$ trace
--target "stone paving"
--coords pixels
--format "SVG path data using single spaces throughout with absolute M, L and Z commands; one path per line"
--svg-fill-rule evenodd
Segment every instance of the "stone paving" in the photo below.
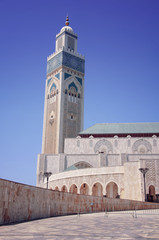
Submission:
M 73 240 L 71 239 L 79 240 L 84 239 L 88 240 L 97 239 L 138 239 L 159 239 L 159 210 L 151 210 L 149 211 L 124 212 L 104 213 L 98 213 L 78 215 L 66 216 L 50 218 L 22 223 L 4 226 L 0 226 L 0 240 L 24 240 L 28 239 L 41 240 Z

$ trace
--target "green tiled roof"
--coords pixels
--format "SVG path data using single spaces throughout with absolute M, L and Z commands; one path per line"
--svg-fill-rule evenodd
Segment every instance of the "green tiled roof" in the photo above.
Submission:
M 81 134 L 79 135 L 86 134 L 128 134 L 145 133 L 159 133 L 159 122 L 155 122 L 151 123 L 106 123 L 96 124 L 89 128 L 79 133 Z

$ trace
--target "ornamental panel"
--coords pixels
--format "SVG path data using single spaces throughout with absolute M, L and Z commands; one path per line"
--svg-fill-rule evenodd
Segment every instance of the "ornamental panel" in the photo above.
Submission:
M 61 52 L 55 56 L 48 61 L 47 64 L 47 74 L 51 73 L 53 71 L 62 65 L 62 52 Z
M 84 73 L 84 68 L 85 60 L 82 59 L 76 56 L 70 54 L 66 52 L 63 52 L 63 55 L 62 64 L 66 66 L 67 67 L 71 68 L 77 71 Z
M 64 80 L 65 80 L 71 76 L 73 75 L 66 73 L 64 73 Z
M 140 151 L 142 153 L 145 153 L 145 151 L 143 148 L 143 152 L 142 152 L 142 148 L 140 147 L 144 146 L 146 148 L 146 152 L 150 152 L 148 151 L 152 152 L 152 147 L 150 143 L 146 140 L 142 139 L 137 140 L 133 145 L 132 148 L 133 153 L 134 152 L 139 152 Z
M 76 92 L 78 92 L 78 89 L 74 82 L 71 82 L 68 87 L 68 89 L 71 89 L 71 87 L 75 88 Z
M 102 147 L 105 148 L 105 146 L 108 153 L 112 153 L 113 151 L 113 147 L 111 143 L 112 142 L 107 141 L 109 140 L 104 139 L 103 140 L 99 140 L 95 145 L 94 150 L 95 153 L 100 152 L 98 151 L 102 150 Z
M 62 51 L 48 61 L 47 64 L 47 74 L 51 73 L 53 71 L 59 67 L 63 65 L 67 67 L 71 68 L 77 71 L 84 73 L 85 69 L 84 70 L 85 60 L 66 52 Z
M 60 73 L 59 73 L 54 76 L 58 79 L 60 79 Z
M 82 87 L 82 78 L 76 77 L 76 78 L 81 85 Z
M 52 90 L 54 87 L 56 90 L 56 85 L 57 84 L 53 83 L 50 88 L 50 94 Z

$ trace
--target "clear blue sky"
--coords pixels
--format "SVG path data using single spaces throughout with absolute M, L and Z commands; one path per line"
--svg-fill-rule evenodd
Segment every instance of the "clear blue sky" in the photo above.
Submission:
M 85 68 L 86 72 L 85 77 L 85 109 L 84 126 L 86 128 L 96 123 L 109 122 L 159 122 L 159 0 L 100 0 L 96 1 L 90 0 L 57 0 L 0 0 L 0 114 L 0 177 L 11 180 L 34 185 L 36 184 L 36 170 L 37 154 L 41 152 L 43 117 L 44 99 L 47 56 L 54 52 L 55 48 L 55 36 L 64 25 L 67 13 L 70 19 L 70 25 L 78 36 L 78 52 L 85 55 L 86 64 Z

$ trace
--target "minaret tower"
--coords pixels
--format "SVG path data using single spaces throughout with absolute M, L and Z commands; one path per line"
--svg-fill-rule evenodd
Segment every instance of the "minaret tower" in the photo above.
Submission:
M 67 16 L 65 26 L 61 29 L 60 33 L 56 35 L 56 40 L 55 53 L 51 54 L 47 59 L 47 72 L 45 92 L 44 120 L 43 127 L 42 154 L 56 154 L 64 152 L 64 138 L 72 138 L 76 137 L 81 130 L 83 130 L 84 101 L 84 73 L 85 61 L 84 57 L 77 52 L 77 36 L 69 25 L 69 20 Z

